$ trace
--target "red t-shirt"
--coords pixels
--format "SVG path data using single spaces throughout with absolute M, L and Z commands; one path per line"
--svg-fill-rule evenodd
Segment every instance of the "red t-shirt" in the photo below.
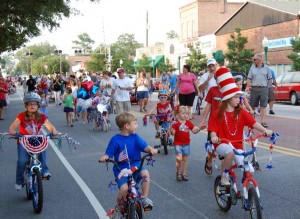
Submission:
M 25 112 L 21 112 L 23 113 L 18 114 L 17 118 L 21 121 L 20 126 L 20 134 L 25 135 L 35 135 L 39 134 L 42 126 L 45 122 L 47 119 L 46 115 L 42 114 L 42 117 L 40 121 L 32 120 L 25 120 Z
M 190 129 L 191 131 L 194 127 L 193 123 L 189 120 L 188 120 L 184 123 L 179 122 L 181 121 L 176 120 L 172 125 L 172 127 L 175 131 L 174 140 L 174 144 L 177 145 L 186 145 L 190 144 Z
M 169 102 L 164 103 L 166 104 L 158 103 L 157 104 L 157 115 L 166 114 L 170 113 L 172 110 L 172 108 Z M 165 116 L 160 116 L 158 117 L 160 121 L 164 121 L 167 120 L 167 115 Z
M 0 90 L 0 100 L 6 100 L 6 95 L 8 91 L 8 87 L 6 83 L 4 81 L 0 81 L 0 88 L 3 88 L 1 89 Z
M 219 106 L 223 96 L 222 92 L 218 89 L 218 86 L 214 86 L 210 88 L 205 99 L 205 101 L 211 104 L 211 111 L 210 115 L 216 110 L 219 109 Z M 209 118 L 210 121 L 211 116 Z
M 48 85 L 46 81 L 41 81 L 41 84 L 40 82 L 41 89 L 47 89 Z
M 232 112 L 226 112 L 225 110 L 225 115 L 223 115 L 222 120 L 221 122 L 218 118 L 219 110 L 214 111 L 209 122 L 208 126 L 208 130 L 212 132 L 215 132 L 219 138 L 225 138 L 232 141 L 239 140 L 243 140 L 243 131 L 245 126 L 251 127 L 251 129 L 256 122 L 252 115 L 246 111 L 247 110 L 242 109 L 240 115 L 238 116 L 238 120 L 234 119 L 234 111 Z M 243 145 L 242 141 L 238 141 L 240 142 L 233 142 L 232 145 L 237 149 L 243 149 Z M 225 116 L 226 114 L 228 125 L 227 127 L 226 123 Z M 219 144 L 215 144 L 216 149 L 218 145 Z

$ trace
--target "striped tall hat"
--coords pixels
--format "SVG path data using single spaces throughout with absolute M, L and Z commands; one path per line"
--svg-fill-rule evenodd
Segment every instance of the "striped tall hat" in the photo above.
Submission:
M 216 73 L 217 82 L 221 88 L 223 95 L 222 101 L 224 101 L 231 98 L 237 94 L 239 94 L 243 95 L 243 92 L 238 88 L 232 75 L 229 69 L 227 68 L 222 67 L 217 70 Z

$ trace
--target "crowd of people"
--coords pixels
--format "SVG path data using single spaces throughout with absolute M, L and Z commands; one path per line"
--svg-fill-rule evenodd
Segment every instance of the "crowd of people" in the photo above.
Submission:
M 188 181 L 187 165 L 190 152 L 190 132 L 195 134 L 205 127 L 208 131 L 207 141 L 211 141 L 215 147 L 216 153 L 224 157 L 222 164 L 223 173 L 221 183 L 226 186 L 230 181 L 228 173 L 233 160 L 242 165 L 241 159 L 234 154 L 229 144 L 219 142 L 219 138 L 226 138 L 236 143 L 231 144 L 238 150 L 243 150 L 243 145 L 236 140 L 242 140 L 244 125 L 253 128 L 270 136 L 273 132 L 267 129 L 266 118 L 266 107 L 269 100 L 273 102 L 271 84 L 276 87 L 276 82 L 268 65 L 262 62 L 261 54 L 256 54 L 253 59 L 254 63 L 249 71 L 246 90 L 251 92 L 249 102 L 241 88 L 242 82 L 239 78 L 234 79 L 229 68 L 219 67 L 215 59 L 208 59 L 206 72 L 197 77 L 191 70 L 190 65 L 184 65 L 181 74 L 177 75 L 171 72 L 163 72 L 158 93 L 158 101 L 149 112 L 157 115 L 155 122 L 156 138 L 159 134 L 159 126 L 163 125 L 168 131 L 168 135 L 173 135 L 176 158 L 176 181 Z M 81 71 L 78 78 L 74 73 L 68 77 L 58 72 L 51 77 L 41 76 L 34 78 L 31 74 L 28 80 L 24 79 L 20 82 L 24 90 L 24 97 L 25 111 L 19 114 L 9 128 L 10 134 L 16 134 L 16 129 L 20 127 L 20 134 L 38 134 L 43 124 L 54 134 L 58 134 L 55 128 L 48 120 L 49 114 L 48 105 L 51 101 L 58 107 L 64 103 L 63 110 L 66 114 L 66 123 L 68 127 L 73 127 L 75 122 L 81 116 L 83 125 L 88 121 L 88 113 L 97 108 L 98 104 L 104 104 L 107 110 L 106 119 L 110 122 L 109 113 L 116 111 L 117 115 L 115 121 L 120 130 L 110 141 L 104 156 L 99 160 L 104 161 L 109 158 L 114 158 L 118 163 L 125 149 L 128 160 L 135 160 L 141 157 L 140 152 L 145 151 L 156 155 L 157 151 L 144 141 L 142 137 L 136 134 L 137 126 L 137 119 L 131 112 L 131 96 L 135 88 L 138 101 L 139 112 L 147 114 L 150 95 L 154 92 L 153 80 L 147 72 L 141 71 L 135 84 L 126 76 L 124 68 L 118 68 L 117 73 L 118 77 L 114 77 L 110 71 L 104 71 L 100 74 Z M 22 175 L 28 154 L 18 143 L 18 155 L 16 185 L 16 189 L 20 191 L 23 180 Z M 196 98 L 204 98 L 206 103 L 202 119 L 198 125 L 193 124 L 193 107 Z M 3 112 L 7 104 L 8 85 L 0 74 L 0 120 L 3 120 Z M 121 180 L 117 177 L 121 171 L 114 169 L 117 183 L 120 189 L 117 202 L 124 200 L 128 189 L 126 176 Z M 150 179 L 143 184 L 143 207 L 153 205 L 152 201 L 148 198 Z M 208 153 L 205 164 L 205 170 L 206 174 L 212 174 L 212 155 Z M 40 156 L 43 168 L 43 175 L 50 175 L 46 161 L 46 152 Z M 260 107 L 261 123 L 256 122 L 253 116 L 257 107 Z M 144 168 L 140 173 L 141 177 L 150 178 L 148 171 Z M 121 168 L 127 168 L 137 163 L 124 164 Z M 174 107 L 170 103 L 170 96 L 174 96 Z M 270 114 L 274 114 L 273 103 L 270 107 Z M 32 126 L 31 130 L 26 128 Z

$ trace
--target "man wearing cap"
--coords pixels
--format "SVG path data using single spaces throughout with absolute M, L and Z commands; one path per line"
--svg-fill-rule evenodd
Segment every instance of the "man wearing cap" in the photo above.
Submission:
M 124 111 L 129 112 L 131 107 L 130 97 L 130 93 L 129 93 L 133 88 L 133 86 L 130 79 L 126 77 L 125 76 L 125 72 L 123 68 L 119 68 L 117 71 L 119 78 L 115 79 L 112 84 L 112 90 L 111 94 L 112 96 L 115 95 L 116 103 L 117 113 L 126 112 Z
M 199 92 L 204 92 L 204 99 L 209 90 L 212 86 L 217 86 L 216 80 L 215 80 L 214 76 L 217 69 L 217 64 L 216 60 L 212 58 L 207 61 L 207 69 L 208 71 L 201 76 L 199 83 Z
M 250 99 L 250 105 L 253 109 L 255 112 L 255 108 L 259 106 L 260 105 L 261 124 L 266 128 L 268 127 L 268 126 L 265 121 L 266 115 L 266 109 L 268 102 L 268 95 L 269 89 L 271 82 L 272 76 L 270 68 L 262 62 L 262 55 L 260 54 L 255 54 L 253 58 L 254 63 L 251 67 L 248 74 L 247 81 L 247 85 L 246 90 L 249 91 L 251 86 Z

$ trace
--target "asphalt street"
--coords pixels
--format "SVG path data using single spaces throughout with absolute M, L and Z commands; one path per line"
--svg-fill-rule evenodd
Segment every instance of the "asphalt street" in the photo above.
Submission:
M 67 133 L 80 143 L 77 150 L 70 150 L 65 140 L 60 150 L 54 144 L 50 144 L 47 150 L 48 165 L 52 176 L 49 181 L 44 181 L 44 207 L 40 215 L 34 215 L 31 202 L 26 200 L 25 189 L 18 192 L 14 189 L 16 162 L 17 158 L 16 141 L 5 137 L 0 154 L 0 171 L 1 175 L 0 188 L 0 218 L 10 218 L 14 219 L 25 218 L 63 218 L 67 219 L 96 218 L 105 218 L 105 211 L 115 205 L 117 191 L 108 186 L 114 179 L 112 171 L 112 165 L 99 164 L 98 159 L 104 152 L 110 138 L 118 132 L 117 126 L 112 122 L 112 128 L 107 132 L 97 131 L 92 131 L 92 124 L 83 124 L 77 121 L 73 128 L 67 127 L 63 107 L 50 104 L 49 109 L 49 119 L 61 133 Z M 146 214 L 147 219 L 180 219 L 187 218 L 191 219 L 206 218 L 216 219 L 221 218 L 250 218 L 250 214 L 242 209 L 241 202 L 231 208 L 227 214 L 220 211 L 215 201 L 213 187 L 215 177 L 220 174 L 220 170 L 214 169 L 211 176 L 206 175 L 203 170 L 205 159 L 204 145 L 206 138 L 206 131 L 195 135 L 191 134 L 191 154 L 189 158 L 188 175 L 191 181 L 185 182 L 177 182 L 175 176 L 175 156 L 174 149 L 170 146 L 168 155 L 160 154 L 155 158 L 154 166 L 146 165 L 151 177 L 151 188 L 149 197 L 154 201 L 154 209 Z M 287 143 L 290 139 L 282 140 L 289 133 L 288 128 L 292 129 L 293 133 L 299 133 L 299 106 L 292 106 L 280 103 L 276 104 L 274 108 L 276 115 L 268 118 L 276 131 L 287 134 L 281 134 L 281 139 L 277 142 L 280 147 L 274 149 L 272 156 L 274 168 L 270 170 L 265 168 L 269 163 L 270 151 L 267 143 L 261 143 L 258 149 L 258 159 L 262 169 L 254 174 L 259 184 L 264 218 L 300 218 L 299 204 L 300 200 L 299 196 L 300 166 L 299 158 L 300 154 L 298 138 L 295 134 L 289 138 L 296 138 L 293 144 Z M 5 120 L 0 121 L 0 132 L 5 132 L 18 113 L 24 110 L 20 95 L 14 94 L 10 99 L 9 108 L 5 110 Z M 142 114 L 138 112 L 138 107 L 133 105 L 133 113 L 137 116 L 139 124 L 138 133 L 151 145 L 159 144 L 158 140 L 154 138 L 154 125 L 150 123 L 147 127 L 142 126 Z M 214 164 L 221 165 L 217 159 Z M 281 121 L 279 125 L 274 121 Z M 112 121 L 115 115 L 111 115 Z

